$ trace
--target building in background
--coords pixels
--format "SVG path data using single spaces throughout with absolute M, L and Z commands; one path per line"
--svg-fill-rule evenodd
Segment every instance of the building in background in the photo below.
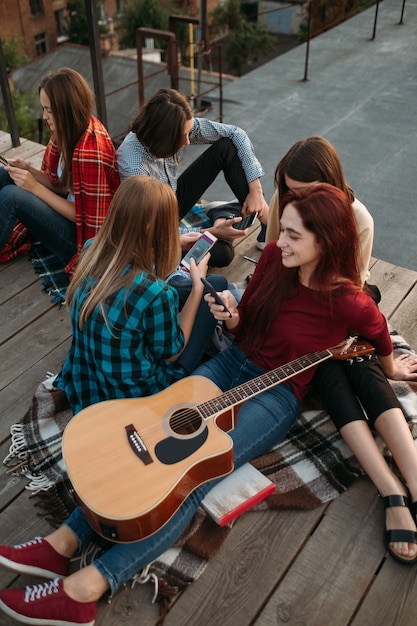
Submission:
M 1 0 L 0 5 L 0 37 L 6 41 L 13 35 L 19 43 L 19 53 L 33 59 L 48 52 L 52 52 L 62 43 L 67 40 L 67 31 L 68 17 L 67 0 Z M 123 5 L 123 0 L 102 0 L 99 10 L 99 18 L 111 18 L 121 10 Z

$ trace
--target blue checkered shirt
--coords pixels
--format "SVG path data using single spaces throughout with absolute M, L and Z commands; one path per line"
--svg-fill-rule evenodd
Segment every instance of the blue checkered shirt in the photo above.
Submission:
M 169 184 L 175 192 L 177 187 L 178 167 L 184 148 L 180 150 L 175 159 L 171 157 L 167 158 L 157 158 L 151 154 L 147 148 L 141 144 L 133 132 L 129 132 L 117 151 L 117 157 L 119 173 L 121 180 L 133 175 L 147 175 Z M 264 171 L 254 152 L 253 146 L 246 132 L 237 126 L 218 123 L 205 118 L 194 118 L 192 130 L 189 135 L 190 145 L 212 144 L 224 137 L 230 138 L 236 148 L 240 160 L 248 183 L 264 175 Z
M 98 402 L 111 399 L 146 396 L 156 393 L 185 375 L 180 365 L 166 360 L 182 350 L 185 337 L 179 325 L 178 312 L 178 293 L 164 282 L 141 271 L 136 277 L 128 291 L 124 288 L 109 298 L 105 304 L 107 324 L 100 310 L 96 309 L 84 324 L 82 332 L 78 325 L 80 307 L 87 297 L 91 279 L 87 279 L 75 294 L 71 309 L 72 330 L 73 334 L 71 347 L 55 385 L 64 390 L 75 414 L 85 407 Z

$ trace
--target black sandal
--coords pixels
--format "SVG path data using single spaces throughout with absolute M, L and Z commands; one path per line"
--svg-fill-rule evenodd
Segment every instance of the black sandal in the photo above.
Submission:
M 413 557 L 409 557 L 397 554 L 391 547 L 390 543 L 400 542 L 417 544 L 417 531 L 403 529 L 384 530 L 384 544 L 386 549 L 392 558 L 403 564 L 412 564 L 417 563 L 417 554 Z M 401 506 L 410 508 L 410 500 L 407 496 L 401 495 L 390 495 L 382 498 L 384 509 Z M 417 512 L 417 503 L 412 503 L 411 507 L 415 507 Z

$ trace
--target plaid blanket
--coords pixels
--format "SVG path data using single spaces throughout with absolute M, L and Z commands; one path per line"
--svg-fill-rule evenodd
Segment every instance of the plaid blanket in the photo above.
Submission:
M 20 255 L 25 255 L 31 251 L 33 239 L 25 226 L 21 222 L 17 221 L 9 239 L 0 250 L 0 263 L 5 263 L 15 258 Z
M 40 243 L 36 242 L 32 247 L 31 254 L 31 259 L 34 270 L 41 278 L 43 290 L 50 296 L 52 303 L 56 304 L 59 308 L 65 304 L 65 299 L 66 291 L 69 285 L 69 276 L 66 272 L 63 262 Z
M 330 501 L 347 489 L 363 471 L 342 439 L 327 413 L 314 404 L 306 405 L 288 435 L 268 453 L 254 460 L 253 464 L 276 484 L 276 490 L 274 494 L 256 506 L 256 510 L 275 509 L 310 509 Z M 64 394 L 52 386 L 53 378 L 49 378 L 39 385 L 30 408 L 22 420 L 11 428 L 12 441 L 9 452 L 3 462 L 10 472 L 19 472 L 29 480 L 27 487 L 35 495 L 35 505 L 56 526 L 67 517 L 76 504 L 65 471 L 61 449 L 62 432 L 72 415 Z M 210 559 L 221 546 L 230 529 L 218 527 L 201 508 L 176 545 L 166 552 L 143 573 L 134 578 L 134 582 L 146 582 L 151 578 L 159 582 L 159 597 L 164 607 L 170 598 L 201 575 Z M 417 439 L 417 383 L 390 381 L 400 402 L 414 438 Z M 391 329 L 391 333 L 395 355 L 414 352 L 402 337 Z M 384 450 L 389 461 L 389 450 Z

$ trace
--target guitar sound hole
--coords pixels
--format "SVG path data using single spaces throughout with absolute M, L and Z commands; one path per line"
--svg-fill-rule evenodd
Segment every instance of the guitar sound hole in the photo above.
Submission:
M 202 419 L 198 411 L 191 408 L 182 408 L 176 411 L 170 416 L 169 425 L 173 432 L 179 435 L 189 435 L 194 434 L 200 430 L 202 423 Z

